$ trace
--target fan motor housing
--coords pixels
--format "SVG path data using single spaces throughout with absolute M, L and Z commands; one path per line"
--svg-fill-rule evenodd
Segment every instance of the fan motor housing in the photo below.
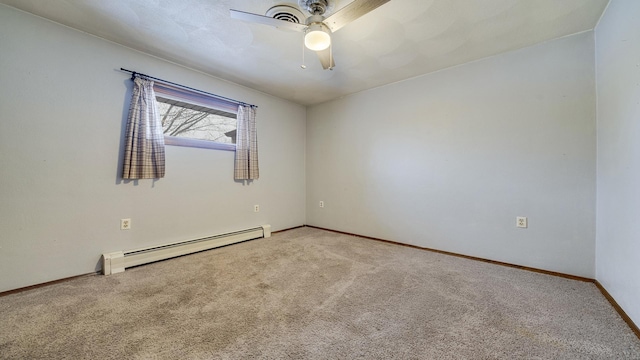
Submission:
M 323 15 L 327 11 L 331 10 L 332 6 L 328 0 L 297 0 L 300 7 L 308 12 L 313 15 Z

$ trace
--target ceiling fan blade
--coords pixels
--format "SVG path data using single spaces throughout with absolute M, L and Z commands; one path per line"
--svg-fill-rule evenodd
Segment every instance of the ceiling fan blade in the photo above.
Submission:
M 301 24 L 277 19 L 269 17 L 251 13 L 230 9 L 230 13 L 231 17 L 237 19 L 266 25 L 275 27 L 280 29 L 304 32 L 307 26 Z
M 327 48 L 327 49 L 319 51 L 316 52 L 321 63 L 323 67 L 323 69 L 331 69 L 336 66 L 335 65 L 334 59 L 333 59 L 330 48 Z
M 351 22 L 355 20 L 391 0 L 354 0 L 354 1 L 330 16 L 323 22 L 329 27 L 332 32 L 334 32 Z

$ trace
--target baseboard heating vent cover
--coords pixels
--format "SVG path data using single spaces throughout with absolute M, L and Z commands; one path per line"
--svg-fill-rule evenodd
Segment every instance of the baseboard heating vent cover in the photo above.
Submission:
M 197 252 L 257 238 L 267 238 L 271 236 L 271 225 L 263 225 L 263 226 L 204 238 L 167 244 L 163 245 L 133 250 L 111 252 L 103 254 L 102 258 L 103 262 L 103 274 L 107 275 L 124 272 L 126 268 Z

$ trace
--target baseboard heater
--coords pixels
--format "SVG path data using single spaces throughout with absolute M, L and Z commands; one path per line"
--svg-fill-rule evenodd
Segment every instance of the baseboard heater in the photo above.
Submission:
M 112 252 L 103 254 L 103 275 L 109 275 L 124 272 L 126 268 L 175 257 L 211 249 L 257 238 L 267 238 L 271 236 L 271 225 L 264 225 L 259 227 L 198 239 L 171 243 L 163 245 L 133 250 Z

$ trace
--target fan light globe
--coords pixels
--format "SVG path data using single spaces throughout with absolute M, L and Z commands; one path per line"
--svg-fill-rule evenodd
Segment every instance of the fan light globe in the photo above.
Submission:
M 320 24 L 314 24 L 310 26 L 305 35 L 304 41 L 307 48 L 314 51 L 319 51 L 327 49 L 331 43 L 331 38 L 329 32 Z

